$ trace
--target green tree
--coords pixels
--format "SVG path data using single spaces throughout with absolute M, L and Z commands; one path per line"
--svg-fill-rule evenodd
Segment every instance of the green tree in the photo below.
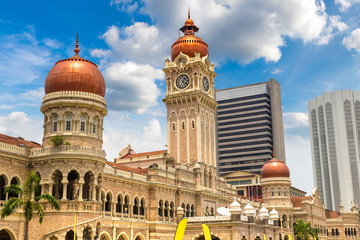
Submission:
M 11 197 L 4 205 L 1 211 L 1 217 L 2 219 L 10 215 L 14 212 L 19 208 L 22 208 L 25 216 L 25 233 L 24 240 L 28 240 L 28 229 L 29 221 L 32 220 L 34 212 L 38 215 L 40 224 L 42 223 L 44 215 L 44 207 L 38 202 L 42 199 L 48 201 L 56 210 L 60 210 L 60 205 L 56 198 L 49 194 L 45 194 L 35 197 L 35 193 L 39 191 L 39 184 L 40 180 L 33 171 L 31 171 L 23 187 L 16 185 L 11 185 L 5 188 L 4 193 L 10 193 L 19 197 Z
M 63 145 L 64 145 L 65 137 L 58 135 L 56 135 L 54 136 L 49 139 L 49 143 L 55 147 L 57 147 Z M 68 143 L 65 144 L 68 145 Z
M 312 228 L 311 226 L 311 222 L 305 222 L 301 219 L 295 222 L 293 226 L 295 238 L 298 240 L 306 239 L 307 240 L 311 238 L 317 237 L 315 238 L 318 239 L 318 234 L 319 230 L 316 228 Z

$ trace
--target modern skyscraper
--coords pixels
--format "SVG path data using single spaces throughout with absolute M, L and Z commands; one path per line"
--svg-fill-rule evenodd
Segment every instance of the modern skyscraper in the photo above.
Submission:
M 352 201 L 360 201 L 359 186 L 359 164 L 360 110 L 360 91 L 340 90 L 331 92 L 325 93 L 321 96 L 309 101 L 308 109 L 310 129 L 312 156 L 315 186 L 317 186 L 322 200 L 327 209 L 338 210 L 341 202 L 346 210 L 350 210 Z
M 219 172 L 221 176 L 239 170 L 251 172 L 259 174 L 264 163 L 272 158 L 273 149 L 275 151 L 277 158 L 285 162 L 285 152 L 282 113 L 281 96 L 280 85 L 276 80 L 272 79 L 266 82 L 219 90 L 216 91 L 216 101 L 218 102 L 217 115 L 217 135 L 219 167 Z

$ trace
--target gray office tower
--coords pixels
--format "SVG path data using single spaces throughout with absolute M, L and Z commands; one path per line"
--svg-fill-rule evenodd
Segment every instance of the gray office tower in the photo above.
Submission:
M 216 101 L 218 102 L 217 117 L 218 169 L 220 175 L 222 176 L 239 170 L 251 172 L 260 174 L 263 164 L 271 158 L 274 149 L 277 158 L 285 162 L 285 154 L 282 111 L 280 85 L 276 80 L 272 79 L 267 82 L 219 90 L 216 91 Z
M 344 210 L 350 210 L 354 201 L 359 202 L 360 198 L 359 180 L 360 174 L 359 148 L 360 140 L 360 91 L 342 90 L 329 92 L 317 97 L 309 102 L 308 110 L 313 167 L 314 178 L 315 184 L 318 188 L 320 196 L 327 209 L 335 210 L 339 211 L 339 207 L 342 201 Z

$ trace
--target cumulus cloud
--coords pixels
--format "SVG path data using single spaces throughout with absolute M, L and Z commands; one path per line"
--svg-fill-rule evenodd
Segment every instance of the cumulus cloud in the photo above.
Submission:
M 110 50 L 98 49 L 95 49 L 91 50 L 90 54 L 92 55 L 90 56 L 101 58 L 101 57 L 105 57 L 109 55 L 110 53 L 111 55 L 111 51 Z
M 308 122 L 308 117 L 307 113 L 299 112 L 287 112 L 283 113 L 284 124 L 284 128 L 289 128 L 304 127 L 308 127 L 309 123 Z
M 353 5 L 360 2 L 360 0 L 335 0 L 335 3 L 339 5 L 340 6 L 340 10 L 343 12 L 347 10 Z
M 352 50 L 353 49 L 358 52 L 360 52 L 360 28 L 357 28 L 351 32 L 350 36 L 344 38 L 342 42 L 348 50 Z
M 343 31 L 346 25 L 340 21 L 340 17 L 328 16 L 325 10 L 325 3 L 321 0 L 305 0 L 301 1 L 295 0 L 270 0 L 266 1 L 256 0 L 241 1 L 225 0 L 217 1 L 213 0 L 181 1 L 175 1 L 145 0 L 140 12 L 147 14 L 156 23 L 155 27 L 159 29 L 159 40 L 166 39 L 168 48 L 176 38 L 176 28 L 182 26 L 188 5 L 194 14 L 193 19 L 200 28 L 199 34 L 209 45 L 210 55 L 219 62 L 231 58 L 244 64 L 263 57 L 267 61 L 278 61 L 281 56 L 281 47 L 285 46 L 284 38 L 300 39 L 305 43 L 324 44 L 328 42 L 336 32 Z M 217 45 L 215 49 L 210 48 Z
M 157 140 L 161 139 L 162 135 L 161 134 L 161 127 L 160 123 L 157 119 L 153 119 L 148 121 L 148 125 L 143 127 L 143 129 L 144 137 L 149 140 Z
M 111 0 L 110 4 L 116 6 L 118 10 L 127 11 L 125 12 L 131 13 L 135 11 L 138 7 L 138 3 L 134 0 Z
M 162 70 L 153 67 L 149 65 L 142 65 L 131 62 L 114 62 L 105 68 L 103 74 L 107 82 L 108 89 L 107 92 L 107 96 L 109 108 L 121 111 L 129 111 L 141 114 L 145 113 L 148 108 L 158 105 L 157 99 L 160 94 L 160 90 L 154 81 L 164 78 Z
M 32 118 L 24 112 L 20 112 L 14 111 L 9 114 L 4 116 L 0 116 L 0 126 L 1 126 L 0 130 L 2 134 L 18 137 L 19 135 L 27 140 L 31 140 L 41 142 L 42 136 L 42 122 L 41 118 Z M 26 131 L 23 130 L 26 129 Z

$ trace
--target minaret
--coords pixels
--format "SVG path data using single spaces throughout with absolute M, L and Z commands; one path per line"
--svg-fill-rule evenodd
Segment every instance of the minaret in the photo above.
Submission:
M 214 65 L 210 63 L 208 53 L 208 45 L 200 38 L 194 35 L 199 29 L 191 19 L 189 13 L 188 18 L 185 22 L 185 24 L 180 30 L 185 34 L 172 45 L 171 56 L 171 61 L 167 58 L 164 69 L 167 88 L 165 100 L 163 100 L 167 108 L 167 128 L 168 150 L 171 156 L 175 159 L 176 163 L 191 163 L 200 162 L 214 167 L 216 166 L 215 127 L 215 112 L 217 104 L 214 98 L 214 79 L 216 75 L 214 71 Z
M 50 138 L 56 135 L 59 135 L 65 138 L 65 142 L 71 145 L 87 146 L 94 147 L 101 149 L 102 147 L 103 118 L 107 113 L 106 102 L 104 98 L 105 92 L 105 81 L 96 64 L 79 56 L 79 45 L 77 37 L 74 51 L 75 55 L 67 59 L 59 60 L 49 72 L 45 81 L 45 91 L 46 95 L 44 96 L 41 111 L 44 115 L 44 124 L 43 145 L 48 147 Z

